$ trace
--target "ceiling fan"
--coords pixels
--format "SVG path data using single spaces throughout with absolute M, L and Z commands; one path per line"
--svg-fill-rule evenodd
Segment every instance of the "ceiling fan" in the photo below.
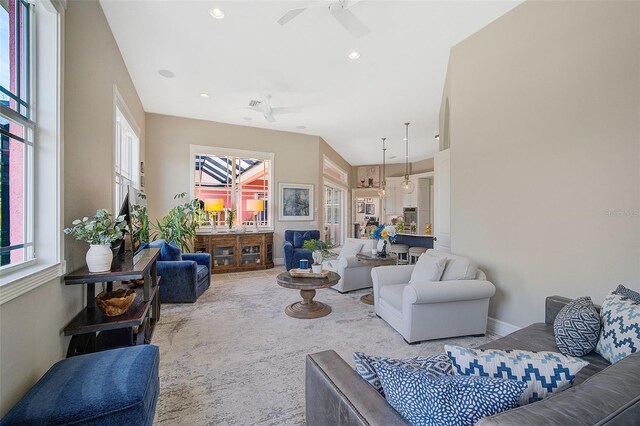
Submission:
M 304 7 L 291 9 L 282 16 L 277 22 L 283 26 L 306 10 L 311 8 L 322 7 L 327 7 L 332 16 L 352 35 L 356 38 L 363 37 L 371 32 L 368 27 L 349 10 L 354 5 L 361 0 L 332 0 L 328 2 L 324 1 L 318 4 L 314 4 Z
M 272 107 L 270 102 L 272 95 L 268 94 L 263 96 L 263 100 L 258 100 L 252 99 L 249 103 L 249 105 L 244 108 L 262 113 L 264 117 L 267 121 L 271 123 L 276 122 L 275 115 L 294 113 L 302 111 L 302 106 L 282 107 Z

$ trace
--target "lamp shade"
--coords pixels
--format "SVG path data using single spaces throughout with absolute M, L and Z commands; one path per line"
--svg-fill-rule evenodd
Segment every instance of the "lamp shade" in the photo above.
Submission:
M 222 211 L 224 208 L 223 203 L 223 199 L 205 199 L 205 211 Z
M 264 204 L 263 200 L 251 199 L 247 200 L 246 201 L 246 210 L 249 211 L 256 212 L 260 212 L 264 210 Z

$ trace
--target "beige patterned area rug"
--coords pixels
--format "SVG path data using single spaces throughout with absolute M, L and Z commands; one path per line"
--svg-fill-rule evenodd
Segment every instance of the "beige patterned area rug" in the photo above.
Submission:
M 159 425 L 305 425 L 304 379 L 306 354 L 333 349 L 353 366 L 352 352 L 361 351 L 372 354 L 401 357 L 435 354 L 443 351 L 443 344 L 456 344 L 471 347 L 490 341 L 490 337 L 472 337 L 433 341 L 409 346 L 398 333 L 375 315 L 373 307 L 359 302 L 366 290 L 343 294 L 331 289 L 318 290 L 316 299 L 332 306 L 332 313 L 324 318 L 308 320 L 290 318 L 283 313 L 287 304 L 300 300 L 298 291 L 278 286 L 274 277 L 283 270 L 279 267 L 268 271 L 217 275 L 213 276 L 211 287 L 193 304 L 162 304 L 161 318 L 151 342 L 160 347 L 160 391 L 155 421 Z

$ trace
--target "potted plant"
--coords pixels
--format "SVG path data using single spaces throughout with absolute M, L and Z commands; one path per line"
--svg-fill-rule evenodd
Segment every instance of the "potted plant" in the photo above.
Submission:
M 160 238 L 168 242 L 176 243 L 184 251 L 189 251 L 192 245 L 198 226 L 198 218 L 200 214 L 200 203 L 197 198 L 174 207 L 162 218 L 158 220 L 152 226 L 152 236 L 154 240 Z M 174 199 L 182 199 L 186 197 L 186 192 L 175 195 Z
M 105 209 L 97 209 L 95 216 L 77 219 L 72 222 L 72 227 L 64 229 L 64 233 L 72 236 L 78 240 L 88 242 L 90 247 L 86 255 L 86 262 L 90 272 L 106 272 L 110 270 L 113 254 L 110 247 L 112 242 L 121 238 L 124 232 L 130 231 L 127 224 L 126 225 L 124 214 L 114 219 L 112 215 Z
M 323 260 L 330 258 L 335 256 L 335 253 L 331 250 L 335 247 L 330 242 L 326 242 L 319 240 L 312 239 L 304 241 L 303 248 L 312 251 L 312 257 L 314 262 L 312 265 L 312 273 L 322 273 L 322 264 Z
M 232 230 L 234 223 L 236 215 L 236 210 L 232 208 L 229 208 L 225 209 L 226 216 L 225 217 L 225 221 L 227 225 L 229 230 Z
M 140 243 L 148 243 L 149 241 L 150 223 L 146 206 L 142 204 L 135 204 L 131 206 L 131 224 L 132 228 L 131 231 L 132 241 L 137 244 Z M 146 200 L 146 194 L 139 192 L 138 196 L 142 201 Z

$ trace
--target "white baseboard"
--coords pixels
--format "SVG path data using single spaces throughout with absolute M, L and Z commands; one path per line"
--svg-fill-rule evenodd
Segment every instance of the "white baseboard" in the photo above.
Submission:
M 501 337 L 505 336 L 521 329 L 522 328 L 509 323 L 489 317 L 487 321 L 487 330 L 489 333 L 497 335 Z
M 278 266 L 286 264 L 284 258 L 274 258 L 274 265 Z

